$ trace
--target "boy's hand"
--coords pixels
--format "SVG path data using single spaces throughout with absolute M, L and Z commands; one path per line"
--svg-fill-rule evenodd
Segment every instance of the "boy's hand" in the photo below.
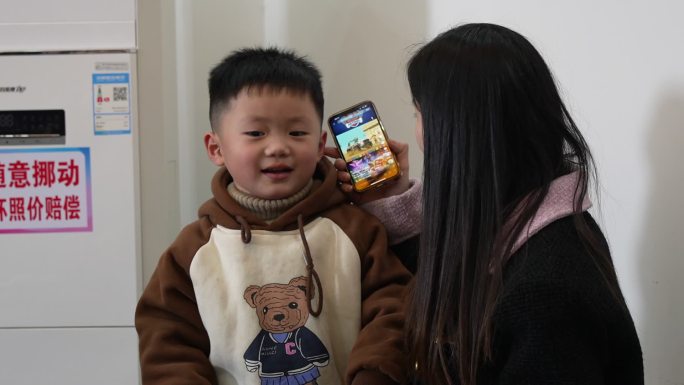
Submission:
M 325 155 L 333 159 L 334 166 L 338 171 L 338 181 L 340 184 L 340 188 L 355 204 L 361 204 L 395 195 L 399 195 L 407 191 L 409 187 L 409 157 L 408 144 L 390 139 L 388 143 L 390 148 L 395 155 L 400 166 L 401 174 L 399 178 L 390 181 L 386 181 L 383 185 L 366 191 L 362 193 L 355 192 L 352 187 L 350 174 L 347 172 L 344 160 L 341 157 L 338 150 L 334 147 L 326 147 L 324 151 Z

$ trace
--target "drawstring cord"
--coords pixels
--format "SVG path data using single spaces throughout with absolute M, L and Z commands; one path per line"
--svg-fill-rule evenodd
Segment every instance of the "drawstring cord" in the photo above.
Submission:
M 304 231 L 303 217 L 300 213 L 297 218 L 300 236 L 304 249 L 304 254 L 306 262 L 307 278 L 307 286 L 306 290 L 307 302 L 310 314 L 317 318 L 321 314 L 323 305 L 323 296 L 322 285 L 318 274 L 315 269 L 308 243 L 306 239 Z M 243 243 L 247 244 L 251 242 L 251 230 L 249 224 L 242 216 L 236 215 L 235 218 L 240 225 L 241 231 L 241 238 Z M 312 304 L 314 289 L 314 280 L 319 294 L 318 306 L 316 310 L 313 309 Z
M 247 244 L 251 242 L 251 231 L 250 227 L 248 223 L 242 216 L 236 215 L 235 217 L 238 222 L 240 223 L 241 231 L 241 236 L 243 243 Z
M 310 314 L 317 318 L 321 314 L 323 303 L 323 294 L 321 282 L 319 276 L 314 267 L 313 259 L 312 259 L 309 247 L 304 232 L 303 217 L 300 213 L 297 218 L 300 235 L 304 248 L 306 262 L 307 278 L 307 289 L 306 293 L 307 297 L 307 302 Z M 313 292 L 314 294 L 313 285 L 315 281 L 319 295 L 319 299 L 317 309 L 313 310 L 312 306 Z

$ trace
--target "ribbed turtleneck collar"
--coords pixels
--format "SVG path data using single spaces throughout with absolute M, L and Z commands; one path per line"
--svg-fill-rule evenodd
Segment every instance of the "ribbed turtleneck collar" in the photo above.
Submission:
M 252 196 L 240 190 L 232 182 L 226 187 L 229 194 L 239 205 L 252 212 L 260 218 L 266 221 L 271 221 L 275 219 L 287 210 L 305 198 L 311 190 L 314 180 L 310 180 L 304 188 L 295 194 L 289 197 L 281 199 L 273 200 L 262 199 L 257 197 Z

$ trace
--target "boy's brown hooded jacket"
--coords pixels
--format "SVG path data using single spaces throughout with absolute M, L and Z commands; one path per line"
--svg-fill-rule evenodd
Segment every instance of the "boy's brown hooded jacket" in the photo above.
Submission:
M 407 371 L 402 332 L 403 323 L 402 302 L 404 289 L 411 276 L 397 258 L 389 252 L 384 228 L 376 218 L 348 203 L 336 185 L 336 171 L 325 158 L 318 165 L 312 189 L 308 196 L 270 223 L 266 223 L 235 202 L 226 191 L 231 178 L 226 169 L 219 170 L 212 181 L 213 198 L 201 206 L 198 220 L 185 227 L 169 249 L 165 251 L 140 300 L 136 312 L 136 326 L 140 340 L 140 355 L 143 384 L 241 384 L 275 384 L 284 379 L 295 383 L 344 384 L 404 382 Z

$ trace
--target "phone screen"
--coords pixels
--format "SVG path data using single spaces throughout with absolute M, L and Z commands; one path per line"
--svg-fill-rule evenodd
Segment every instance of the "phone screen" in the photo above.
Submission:
M 388 145 L 386 135 L 375 108 L 372 102 L 366 101 L 331 116 L 328 122 L 337 146 L 345 161 L 352 180 L 352 185 L 356 191 L 363 191 L 369 188 L 380 184 L 385 181 L 399 176 L 400 170 L 395 158 Z

